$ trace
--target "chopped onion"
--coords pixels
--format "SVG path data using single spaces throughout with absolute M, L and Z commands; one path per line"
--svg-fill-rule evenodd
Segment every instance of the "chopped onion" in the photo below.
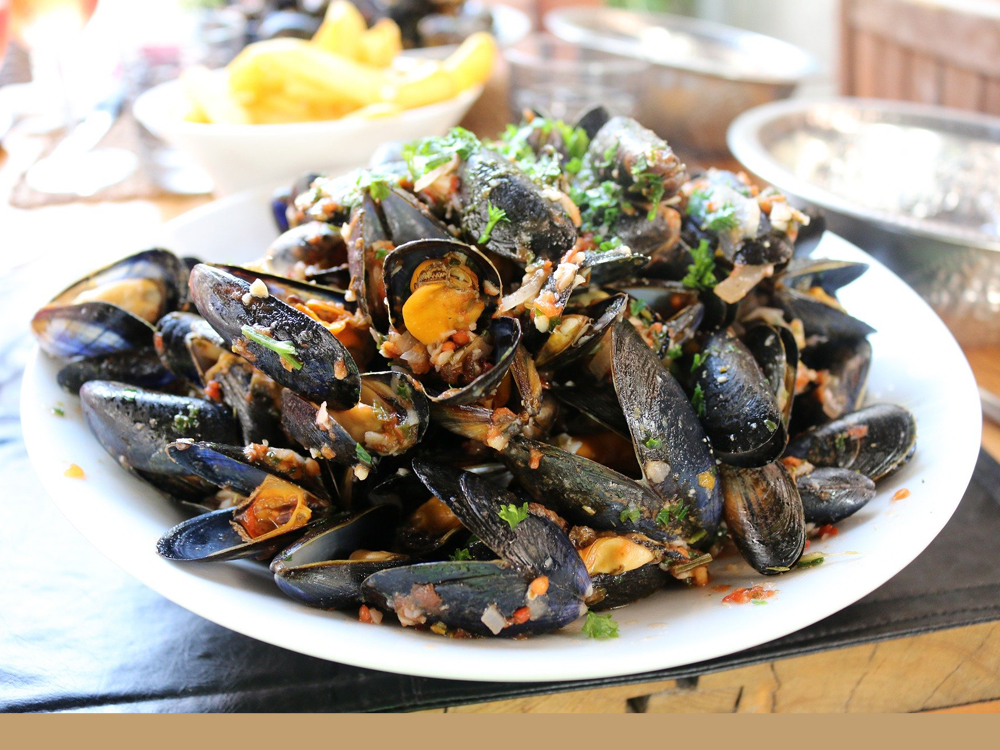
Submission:
M 742 300 L 751 289 L 763 279 L 772 275 L 774 266 L 770 264 L 760 266 L 735 264 L 734 269 L 728 278 L 716 285 L 714 289 L 716 295 L 726 302 L 732 304 Z
M 506 624 L 506 619 L 500 611 L 495 603 L 491 603 L 486 609 L 482 615 L 481 620 L 491 632 L 495 635 L 499 634 L 503 629 Z
M 530 276 L 526 276 L 521 285 L 517 290 L 502 298 L 499 308 L 500 313 L 506 312 L 535 298 L 541 290 L 546 278 L 545 272 L 541 269 L 537 269 Z

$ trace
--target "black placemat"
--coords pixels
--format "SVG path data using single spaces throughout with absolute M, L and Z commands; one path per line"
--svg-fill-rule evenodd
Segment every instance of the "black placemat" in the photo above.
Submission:
M 970 486 L 954 518 L 926 552 L 892 580 L 856 604 L 808 628 L 758 648 L 700 664 L 620 678 L 530 685 L 462 682 L 401 676 L 322 661 L 271 646 L 221 628 L 163 599 L 108 562 L 70 527 L 42 492 L 31 471 L 15 428 L 0 429 L 0 467 L 4 467 L 0 500 L 0 560 L 3 584 L 0 605 L 0 710 L 253 711 L 370 711 L 429 708 L 591 687 L 688 677 L 785 657 L 934 630 L 1000 619 L 1000 566 L 995 565 L 1000 549 L 1000 465 L 983 452 Z

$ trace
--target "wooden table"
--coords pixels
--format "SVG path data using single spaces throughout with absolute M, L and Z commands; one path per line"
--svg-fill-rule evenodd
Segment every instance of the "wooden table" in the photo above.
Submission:
M 662 712 L 913 711 L 965 706 L 957 710 L 1000 710 L 1000 623 L 990 623 L 790 659 L 691 679 L 559 694 L 449 709 L 453 711 L 625 712 L 630 711 Z M 209 201 L 208 197 L 175 198 L 152 201 L 129 201 L 109 203 L 73 203 L 28 211 L 12 209 L 5 200 L 0 208 L 0 259 L 39 257 L 33 265 L 43 274 L 45 268 L 60 267 L 59 278 L 66 278 L 66 266 L 85 272 L 113 249 L 122 253 L 142 247 L 160 223 Z M 13 136 L 8 139 L 9 153 L 0 152 L 0 195 L 8 195 L 19 174 L 33 161 L 40 149 L 38 142 Z M 1000 394 L 1000 345 L 965 350 L 980 384 Z M 983 445 L 1000 460 L 1000 427 L 987 422 L 983 430 Z M 31 309 L 18 311 L 15 316 L 25 324 Z

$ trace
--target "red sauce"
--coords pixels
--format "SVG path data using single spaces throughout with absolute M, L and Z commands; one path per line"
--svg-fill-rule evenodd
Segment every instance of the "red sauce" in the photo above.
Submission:
M 838 535 L 839 531 L 836 527 L 831 524 L 827 524 L 819 528 L 818 532 L 821 539 L 824 539 Z
M 756 585 L 752 587 L 737 589 L 722 599 L 722 602 L 726 604 L 746 604 L 752 601 L 764 601 L 774 596 L 777 592 L 772 589 L 766 589 L 760 585 Z
M 897 501 L 902 500 L 907 498 L 911 495 L 910 490 L 905 488 L 901 488 L 891 497 L 892 501 Z

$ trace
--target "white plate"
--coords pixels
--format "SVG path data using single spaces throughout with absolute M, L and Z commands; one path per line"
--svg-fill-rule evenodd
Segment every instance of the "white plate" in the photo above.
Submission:
M 918 421 L 919 437 L 917 455 L 902 471 L 880 485 L 877 497 L 859 513 L 840 524 L 840 534 L 810 547 L 827 555 L 825 564 L 767 580 L 729 558 L 715 564 L 714 582 L 742 586 L 763 582 L 779 591 L 765 606 L 723 605 L 721 592 L 675 586 L 614 613 L 622 635 L 615 641 L 591 641 L 579 632 L 579 622 L 561 633 L 523 641 L 450 639 L 398 627 L 360 624 L 354 612 L 332 613 L 299 606 L 278 591 L 264 568 L 247 563 L 207 565 L 168 563 L 153 551 L 157 538 L 183 516 L 151 488 L 125 473 L 97 444 L 82 421 L 77 400 L 61 391 L 54 382 L 59 363 L 37 353 L 30 361 L 24 378 L 22 412 L 25 438 L 33 465 L 57 505 L 82 534 L 117 564 L 172 601 L 216 623 L 252 637 L 305 654 L 368 668 L 432 677 L 478 680 L 535 681 L 607 677 L 694 663 L 750 648 L 808 626 L 862 598 L 906 566 L 927 546 L 952 515 L 970 479 L 981 440 L 981 412 L 972 374 L 956 342 L 926 304 L 889 271 L 843 239 L 827 234 L 819 252 L 825 256 L 871 263 L 871 271 L 841 293 L 847 309 L 879 330 L 871 339 L 875 354 L 869 384 L 870 401 L 891 401 L 911 409 Z M 240 195 L 200 208 L 165 225 L 164 245 L 216 261 L 245 261 L 260 255 L 274 234 L 265 194 Z M 63 476 L 71 461 L 87 472 L 83 480 Z M 901 488 L 910 489 L 910 497 L 893 503 L 892 495 Z M 55 417 L 50 409 L 61 403 L 67 416 Z

